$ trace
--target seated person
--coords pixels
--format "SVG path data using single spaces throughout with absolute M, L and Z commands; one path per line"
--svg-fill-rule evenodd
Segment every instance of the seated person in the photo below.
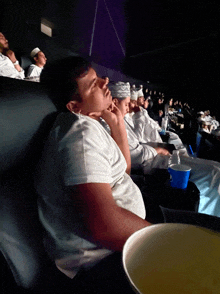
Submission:
M 24 79 L 24 71 L 19 64 L 14 52 L 13 51 L 9 49 L 9 45 L 8 41 L 3 34 L 3 33 L 0 32 L 0 76 L 4 76 L 6 77 L 20 79 Z
M 74 279 L 74 284 L 81 284 L 82 293 L 110 293 L 109 289 L 114 289 L 113 293 L 133 293 L 125 277 L 123 282 L 123 270 L 121 270 L 121 255 L 117 261 L 112 256 L 113 264 L 112 268 L 106 266 L 103 270 L 99 270 L 97 275 L 93 276 L 91 284 L 87 283 L 90 273 L 101 264 L 103 260 L 110 259 L 114 252 L 121 252 L 125 243 L 129 236 L 138 230 L 151 224 L 145 220 L 146 211 L 141 193 L 130 177 L 130 155 L 126 132 L 122 115 L 118 108 L 112 102 L 112 97 L 108 87 L 108 79 L 99 78 L 90 64 L 80 57 L 69 57 L 50 64 L 42 73 L 41 82 L 47 85 L 51 95 L 60 110 L 66 111 L 58 116 L 47 140 L 43 154 L 36 173 L 35 183 L 39 196 L 39 213 L 40 219 L 48 234 L 45 243 L 48 253 L 55 262 L 58 268 L 68 276 Z M 111 137 L 99 122 L 101 117 L 106 121 L 111 131 Z M 122 287 L 121 292 L 113 288 Z
M 158 118 L 159 110 L 164 110 L 164 98 L 160 96 L 158 97 L 157 95 L 155 98 L 155 96 L 152 98 L 154 103 L 153 104 L 152 110 L 154 114 L 154 119 L 157 120 Z
M 219 122 L 217 121 L 215 116 L 212 116 L 212 118 L 211 122 L 213 126 L 213 130 L 214 130 L 218 129 L 219 125 Z
M 200 123 L 200 132 L 202 133 L 211 134 L 213 129 L 213 124 L 212 126 L 211 122 L 205 120 L 201 120 Z
M 216 216 L 220 216 L 220 163 L 218 162 L 186 156 L 180 154 L 181 163 L 187 165 L 191 167 L 191 171 L 190 180 L 196 185 L 200 192 L 200 202 L 198 212 Z M 168 167 L 169 157 L 163 155 L 168 155 L 168 151 L 166 154 L 163 149 L 155 149 L 145 144 L 140 143 L 138 138 L 129 124 L 125 121 L 125 126 L 127 131 L 128 141 L 131 157 L 131 167 L 135 169 L 139 168 L 143 169 L 144 173 L 148 173 L 154 168 L 162 168 L 166 169 Z M 120 104 L 122 105 L 126 102 L 126 104 L 129 100 L 128 91 L 126 94 L 126 101 L 121 98 L 121 96 L 117 103 L 120 110 L 121 109 Z M 121 112 L 124 116 L 125 111 Z
M 163 110 L 160 109 L 158 112 L 158 123 L 161 128 L 162 126 L 162 122 L 163 114 Z
M 149 128 L 150 125 L 150 128 L 156 130 L 160 131 L 162 129 L 161 128 L 157 122 L 149 116 L 148 111 L 144 108 L 143 107 L 144 102 L 144 98 L 142 95 L 142 90 L 138 90 L 140 91 L 133 92 L 130 98 L 129 110 L 130 116 L 132 119 L 134 124 L 134 128 L 139 128 L 140 126 L 140 121 L 142 120 L 144 125 L 144 123 L 147 123 Z M 159 134 L 157 134 L 155 135 L 158 141 L 158 142 L 162 142 L 161 138 L 160 138 Z M 140 135 L 140 139 L 143 139 L 143 134 L 141 137 Z
M 147 110 L 144 107 L 143 109 L 144 103 L 144 96 L 142 91 L 140 90 L 139 89 L 138 94 L 137 105 L 139 106 L 142 112 L 143 112 L 147 119 L 147 122 L 152 124 L 159 132 L 159 133 L 162 131 L 160 123 L 160 120 L 162 124 L 163 110 L 161 109 L 158 110 L 158 120 L 155 124 L 155 121 L 151 118 L 150 117 Z M 165 129 L 165 131 L 169 138 L 168 137 L 168 142 L 169 144 L 173 144 L 176 148 L 177 149 L 181 149 L 181 152 L 188 154 L 186 149 L 183 145 L 182 141 L 179 136 L 175 133 L 170 131 L 166 131 Z M 158 124 L 160 128 L 158 130 Z M 145 128 L 147 127 L 145 123 Z
M 144 107 L 143 105 L 144 109 L 146 109 L 150 117 L 154 120 L 155 120 L 155 116 L 152 110 L 153 106 L 153 101 L 151 97 L 152 96 L 147 96 L 145 100 Z
M 197 120 L 199 124 L 199 131 L 203 131 L 207 133 L 211 133 L 213 131 L 211 130 L 216 130 L 219 126 L 219 122 L 217 121 L 215 116 L 211 117 L 210 115 L 210 111 L 208 110 L 204 111 L 206 112 L 201 111 L 197 113 L 198 117 L 197 116 Z M 206 126 L 205 124 L 206 122 Z
M 113 101 L 120 110 L 124 118 L 125 125 L 127 133 L 128 139 L 129 148 L 131 153 L 131 161 L 134 161 L 131 164 L 134 169 L 137 167 L 140 168 L 139 162 L 144 163 L 145 159 L 152 159 L 159 154 L 162 155 L 169 155 L 168 151 L 160 147 L 154 148 L 144 143 L 147 142 L 140 142 L 138 137 L 134 131 L 134 127 L 133 120 L 129 118 L 130 104 L 136 101 L 137 97 L 137 93 L 133 92 L 130 92 L 129 85 L 122 82 L 118 82 L 109 86 L 113 97 Z M 138 109 L 140 108 L 134 103 Z M 132 101 L 130 98 L 131 95 Z M 122 88 L 123 86 L 123 92 Z
M 150 142 L 155 142 L 162 143 L 163 141 L 161 138 L 160 133 L 162 130 L 158 123 L 150 117 L 146 109 L 143 108 L 144 100 L 142 89 L 137 92 L 137 96 L 133 95 L 131 98 L 130 108 L 130 112 L 134 115 L 132 115 L 132 119 L 134 124 L 134 129 L 133 130 L 137 136 L 139 140 L 139 142 L 145 143 Z M 168 140 L 167 142 L 174 145 L 176 149 L 180 149 L 182 153 L 187 154 L 187 150 L 186 149 L 183 145 L 182 141 L 176 133 L 169 131 L 165 131 L 168 136 Z M 128 119 L 126 115 L 125 120 Z
M 150 98 L 147 97 L 144 101 L 143 108 L 147 110 L 149 109 L 149 102 Z
M 168 115 L 170 112 L 172 114 L 174 110 L 173 105 L 173 98 L 169 98 L 165 104 L 164 107 L 164 111 L 165 115 Z
M 205 119 L 205 115 L 203 111 L 199 111 L 198 113 L 197 111 L 196 117 L 199 124 L 202 120 L 205 120 L 204 117 Z
M 45 56 L 45 54 L 37 47 L 32 50 L 30 54 L 31 58 L 34 60 L 35 64 L 31 64 L 28 69 L 27 76 L 26 78 L 29 80 L 37 82 L 40 82 L 40 76 L 43 69 L 46 63 L 47 59 Z

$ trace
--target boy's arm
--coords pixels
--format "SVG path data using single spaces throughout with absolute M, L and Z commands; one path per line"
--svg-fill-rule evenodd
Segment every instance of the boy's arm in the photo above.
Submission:
M 82 216 L 82 220 L 85 226 L 88 230 L 85 235 L 89 236 L 89 241 L 96 243 L 96 244 L 109 249 L 121 252 L 126 241 L 132 234 L 138 230 L 150 225 L 150 223 L 131 212 L 118 206 L 113 199 L 110 185 L 106 183 L 88 183 L 74 186 L 69 188 L 69 193 L 74 202 L 76 209 Z
M 129 147 L 128 143 L 127 134 L 124 123 L 124 120 L 119 109 L 113 104 L 112 103 L 111 110 L 104 110 L 102 113 L 102 118 L 106 121 L 109 126 L 111 130 L 111 135 L 119 147 L 124 156 L 127 163 L 127 166 L 126 173 L 130 174 L 131 166 L 131 160 Z
M 12 62 L 13 63 L 15 68 L 18 72 L 22 72 L 23 70 L 19 64 L 20 63 L 15 64 L 17 61 L 17 59 L 14 52 L 13 51 L 9 49 L 9 50 L 6 51 L 5 54 Z

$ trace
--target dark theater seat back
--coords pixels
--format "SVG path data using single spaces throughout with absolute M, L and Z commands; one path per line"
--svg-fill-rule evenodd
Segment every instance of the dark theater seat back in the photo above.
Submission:
M 0 235 L 0 246 L 1 252 L 14 277 L 17 285 L 27 289 L 37 287 L 46 279 L 44 267 L 48 266 L 49 260 L 44 250 L 42 239 L 43 230 L 38 218 L 37 207 L 37 198 L 33 184 L 33 172 L 41 154 L 44 143 L 57 114 L 57 110 L 40 84 L 31 82 L 0 77 L 0 122 L 1 126 L 0 147 L 0 171 L 1 175 L 0 192 L 0 216 L 1 220 Z

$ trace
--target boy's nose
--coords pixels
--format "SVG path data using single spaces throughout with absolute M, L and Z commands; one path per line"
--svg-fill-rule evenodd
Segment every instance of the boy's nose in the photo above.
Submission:
M 105 78 L 100 78 L 100 82 L 101 86 L 102 87 L 106 86 L 109 82 L 109 78 L 107 77 L 103 77 Z

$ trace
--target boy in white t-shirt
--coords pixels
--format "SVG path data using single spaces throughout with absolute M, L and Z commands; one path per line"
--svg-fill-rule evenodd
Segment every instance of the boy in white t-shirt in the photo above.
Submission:
M 120 111 L 112 102 L 112 97 L 107 85 L 109 80 L 99 78 L 90 64 L 80 57 L 69 57 L 50 65 L 43 73 L 41 78 L 51 91 L 53 97 L 60 107 L 69 111 L 58 116 L 49 136 L 35 177 L 37 190 L 39 194 L 39 212 L 40 218 L 48 234 L 45 243 L 48 252 L 55 262 L 58 268 L 68 276 L 74 278 L 75 284 L 82 286 L 82 293 L 107 293 L 108 288 L 115 293 L 134 293 L 125 278 L 121 263 L 121 256 L 116 258 L 114 252 L 121 252 L 127 238 L 136 231 L 151 224 L 145 220 L 145 208 L 141 193 L 129 176 L 131 164 L 129 148 L 123 118 Z M 101 117 L 107 122 L 111 130 L 111 137 L 99 122 Z M 89 285 L 88 278 L 91 274 L 93 283 Z M 92 275 L 96 270 L 98 266 L 98 275 Z

